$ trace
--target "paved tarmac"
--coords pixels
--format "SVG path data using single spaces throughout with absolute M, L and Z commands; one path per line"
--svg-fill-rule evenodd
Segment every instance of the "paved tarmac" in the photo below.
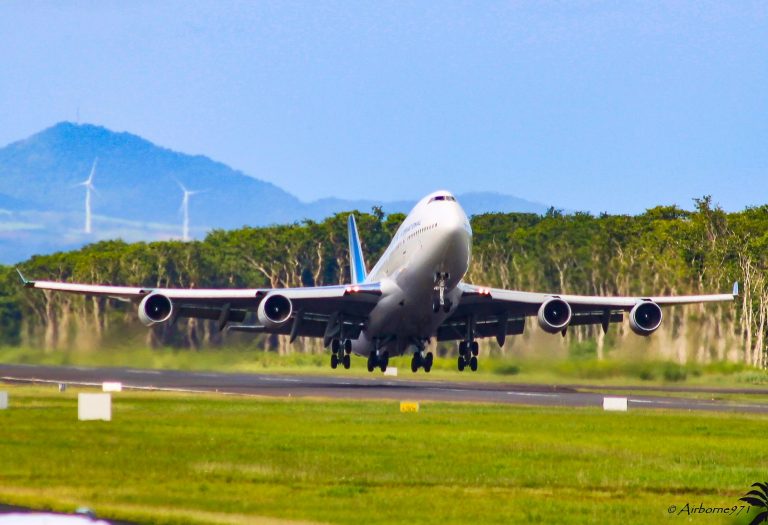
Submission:
M 741 401 L 734 402 L 718 399 L 721 394 L 768 395 L 768 390 L 683 387 L 616 386 L 522 384 L 510 382 L 474 382 L 423 380 L 407 371 L 408 379 L 388 377 L 376 372 L 369 377 L 357 377 L 345 375 L 342 369 L 334 376 L 194 372 L 165 370 L 151 370 L 127 368 L 99 368 L 16 365 L 0 365 L 0 381 L 11 383 L 20 382 L 80 385 L 100 387 L 103 381 L 120 381 L 125 389 L 188 392 L 216 392 L 224 394 L 282 397 L 309 397 L 328 398 L 501 403 L 544 406 L 583 407 L 601 407 L 606 395 L 617 396 L 616 391 L 622 391 L 621 397 L 628 397 L 628 408 L 645 408 L 732 412 L 768 413 L 768 403 Z M 697 398 L 683 397 L 679 394 L 695 394 Z M 656 395 L 642 394 L 652 389 Z
M 130 522 L 97 519 L 94 514 L 87 512 L 85 508 L 79 513 L 71 514 L 57 513 L 49 511 L 32 509 L 13 505 L 8 505 L 0 503 L 0 525 L 137 525 Z

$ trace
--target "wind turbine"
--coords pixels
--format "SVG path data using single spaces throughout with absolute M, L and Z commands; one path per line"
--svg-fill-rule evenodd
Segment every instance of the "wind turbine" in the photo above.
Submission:
M 208 190 L 202 190 L 192 191 L 187 189 L 180 181 L 176 180 L 183 193 L 181 208 L 183 216 L 182 241 L 190 241 L 189 228 L 189 201 L 191 196 L 197 194 L 204 192 Z
M 95 158 L 88 178 L 82 182 L 75 185 L 78 186 L 85 186 L 86 190 L 85 203 L 85 225 L 84 232 L 88 234 L 92 233 L 92 220 L 91 197 L 92 192 L 96 192 L 93 182 L 94 177 L 98 160 L 98 158 Z

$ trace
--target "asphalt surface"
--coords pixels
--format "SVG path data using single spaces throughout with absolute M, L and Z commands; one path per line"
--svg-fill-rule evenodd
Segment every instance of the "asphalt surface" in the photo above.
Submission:
M 137 525 L 131 522 L 117 521 L 112 521 L 99 519 L 93 514 L 83 513 L 69 514 L 54 512 L 43 510 L 37 510 L 13 505 L 9 505 L 0 503 L 0 524 L 8 524 L 61 525 L 85 525 L 92 524 L 96 525 L 100 524 L 111 525 Z
M 490 383 L 428 380 L 393 378 L 376 373 L 364 378 L 345 376 L 343 370 L 334 376 L 290 375 L 198 372 L 120 368 L 55 367 L 20 365 L 0 365 L 0 382 L 13 383 L 43 383 L 101 387 L 102 382 L 110 381 L 121 382 L 124 389 L 182 392 L 216 392 L 224 394 L 281 397 L 305 397 L 359 399 L 375 399 L 499 403 L 545 406 L 582 407 L 602 407 L 604 396 L 617 396 L 616 391 L 622 391 L 621 397 L 627 397 L 629 409 L 645 408 L 732 412 L 768 413 L 768 403 L 752 402 L 731 402 L 716 398 L 722 394 L 768 395 L 768 390 L 687 388 L 638 386 L 626 387 L 583 385 L 542 385 L 494 382 Z M 641 394 L 652 389 L 657 395 Z M 697 398 L 679 396 L 695 393 Z

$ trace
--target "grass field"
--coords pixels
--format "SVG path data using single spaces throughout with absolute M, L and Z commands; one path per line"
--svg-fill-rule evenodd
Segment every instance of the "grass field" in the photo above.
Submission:
M 283 400 L 222 396 L 123 392 L 114 396 L 113 422 L 76 422 L 76 390 L 60 393 L 50 388 L 3 385 L 10 394 L 11 408 L 0 412 L 0 502 L 67 510 L 86 504 L 100 515 L 147 523 L 412 523 L 637 523 L 730 522 L 721 516 L 669 515 L 670 505 L 733 507 L 752 482 L 766 479 L 768 417 L 638 410 L 627 413 L 605 413 L 595 409 L 538 408 L 494 405 L 423 403 L 419 413 L 399 414 L 397 402 Z

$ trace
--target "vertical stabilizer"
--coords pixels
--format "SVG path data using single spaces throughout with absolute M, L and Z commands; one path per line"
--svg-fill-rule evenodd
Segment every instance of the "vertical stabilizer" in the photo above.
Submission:
M 348 222 L 348 234 L 350 261 L 351 284 L 359 284 L 364 282 L 367 274 L 366 268 L 354 215 L 349 215 Z

